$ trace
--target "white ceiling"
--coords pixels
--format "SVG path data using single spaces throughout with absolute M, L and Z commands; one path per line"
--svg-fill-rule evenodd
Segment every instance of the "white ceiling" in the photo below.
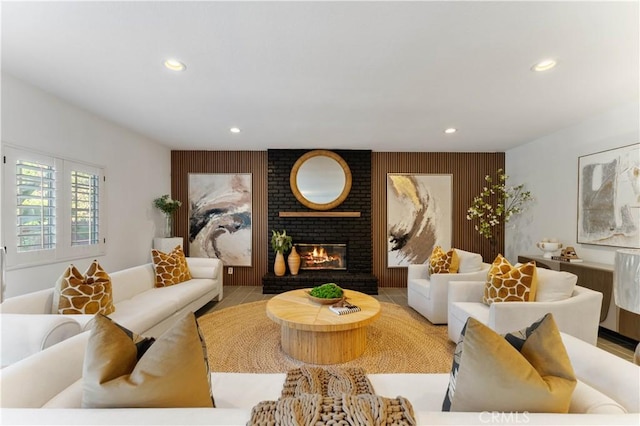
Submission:
M 639 2 L 155 2 L 2 2 L 2 71 L 175 149 L 230 150 L 262 150 L 273 148 L 369 149 L 378 151 L 502 151 L 554 132 L 608 109 L 639 99 Z M 529 71 L 534 62 L 547 57 L 557 58 L 559 65 L 545 74 Z M 167 57 L 177 57 L 188 65 L 186 71 L 174 74 L 161 65 Z M 460 130 L 454 135 L 444 135 L 443 129 L 452 126 Z M 233 125 L 243 129 L 238 135 L 228 132 Z

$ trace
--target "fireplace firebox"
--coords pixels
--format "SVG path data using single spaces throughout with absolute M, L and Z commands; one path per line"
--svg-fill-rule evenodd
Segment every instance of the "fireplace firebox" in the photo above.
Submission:
M 296 245 L 301 261 L 300 270 L 347 270 L 347 245 L 340 243 L 300 243 Z

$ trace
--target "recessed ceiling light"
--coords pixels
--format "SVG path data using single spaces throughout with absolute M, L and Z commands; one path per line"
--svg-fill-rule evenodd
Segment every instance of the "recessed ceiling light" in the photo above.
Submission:
M 449 134 L 455 133 L 458 130 L 455 128 L 446 128 L 448 129 L 444 130 L 444 133 Z
M 557 62 L 553 59 L 546 59 L 541 61 L 536 64 L 531 68 L 533 71 L 540 72 L 549 70 L 553 68 L 557 65 Z
M 233 133 L 240 133 L 240 129 L 237 127 L 232 127 L 231 129 L 230 127 L 230 132 Z
M 186 69 L 186 65 L 178 60 L 176 59 L 166 59 L 164 63 L 165 67 L 173 71 L 183 71 Z

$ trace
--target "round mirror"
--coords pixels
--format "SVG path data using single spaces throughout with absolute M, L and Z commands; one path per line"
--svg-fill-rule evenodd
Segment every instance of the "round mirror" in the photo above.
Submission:
M 302 155 L 293 166 L 290 176 L 290 184 L 293 194 L 300 203 L 309 208 L 317 210 L 328 210 L 336 207 L 342 203 L 348 195 L 351 187 L 351 172 L 346 162 L 338 154 L 324 150 L 315 150 Z

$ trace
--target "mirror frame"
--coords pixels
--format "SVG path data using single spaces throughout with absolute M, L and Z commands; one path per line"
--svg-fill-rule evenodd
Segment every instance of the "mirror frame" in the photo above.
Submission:
M 352 183 L 352 176 L 349 166 L 343 158 L 334 152 L 326 150 L 313 150 L 302 155 L 295 163 L 290 173 L 290 187 L 296 199 L 307 208 L 318 210 L 330 210 L 340 205 L 349 195 Z M 320 156 L 328 157 L 336 161 L 341 167 L 345 175 L 345 183 L 341 193 L 336 199 L 328 203 L 315 203 L 307 199 L 300 191 L 297 184 L 297 176 L 300 168 L 307 160 Z

